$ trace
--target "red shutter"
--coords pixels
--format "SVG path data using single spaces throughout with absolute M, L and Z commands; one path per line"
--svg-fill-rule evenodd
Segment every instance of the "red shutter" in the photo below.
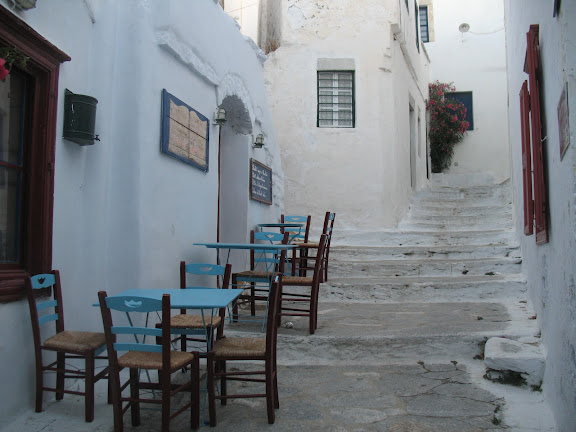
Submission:
M 539 58 L 538 47 L 539 25 L 531 25 L 527 37 L 527 63 L 529 78 L 532 142 L 532 155 L 534 186 L 534 208 L 536 232 L 536 244 L 548 243 L 547 216 L 547 208 L 546 191 L 544 179 L 543 147 L 542 142 L 542 126 L 541 122 L 539 80 Z
M 530 111 L 528 85 L 527 81 L 524 81 L 520 93 L 521 132 L 522 144 L 522 159 L 523 181 L 524 215 L 524 233 L 527 235 L 533 235 L 534 206 L 532 192 L 532 173 L 530 135 Z

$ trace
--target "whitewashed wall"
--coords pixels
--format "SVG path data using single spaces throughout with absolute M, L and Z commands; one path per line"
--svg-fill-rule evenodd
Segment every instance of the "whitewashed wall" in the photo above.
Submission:
M 506 0 L 508 82 L 510 106 L 510 139 L 516 211 L 519 215 L 523 215 L 522 198 L 522 170 L 519 97 L 521 85 L 529 76 L 523 72 L 526 48 L 526 34 L 532 24 L 539 24 L 540 58 L 542 68 L 541 107 L 543 115 L 546 160 L 545 167 L 548 193 L 550 242 L 536 246 L 534 236 L 523 235 L 522 217 L 518 217 L 517 228 L 522 249 L 523 269 L 528 281 L 529 292 L 537 314 L 542 333 L 542 339 L 547 349 L 547 356 L 543 390 L 549 405 L 555 413 L 558 431 L 574 431 L 576 415 L 576 285 L 576 98 L 576 82 L 575 78 L 576 66 L 576 3 L 563 0 L 559 17 L 553 18 L 553 2 L 542 2 L 538 0 Z M 571 143 L 562 160 L 560 158 L 557 108 L 563 85 L 568 82 L 570 137 Z
M 431 60 L 431 81 L 453 82 L 457 91 L 471 91 L 473 96 L 474 130 L 468 131 L 463 141 L 455 146 L 455 153 L 449 173 L 491 173 L 497 183 L 510 178 L 510 163 L 508 139 L 507 96 L 504 17 L 503 0 L 433 0 L 433 11 L 434 41 L 426 44 Z M 470 24 L 469 32 L 459 32 L 459 26 L 464 23 Z
M 161 92 L 163 88 L 211 119 L 216 108 L 221 105 L 227 109 L 229 120 L 223 128 L 222 155 L 228 168 L 222 171 L 222 229 L 222 240 L 247 241 L 249 231 L 256 223 L 279 219 L 283 204 L 283 175 L 272 121 L 267 102 L 262 70 L 263 54 L 241 35 L 235 22 L 225 14 L 215 0 L 122 0 L 88 0 L 89 10 L 83 1 L 39 1 L 36 8 L 25 12 L 13 11 L 42 35 L 73 58 L 61 66 L 55 179 L 53 267 L 61 270 L 68 328 L 101 330 L 101 320 L 97 308 L 92 307 L 101 288 L 113 293 L 128 288 L 179 287 L 179 260 L 215 260 L 215 252 L 191 243 L 215 241 L 217 234 L 219 126 L 210 126 L 209 171 L 205 173 L 160 153 Z M 34 407 L 33 356 L 29 315 L 25 301 L 0 305 L 0 384 L 0 425 L 22 410 Z M 63 118 L 63 96 L 65 87 L 76 93 L 92 95 L 98 99 L 96 129 L 101 141 L 86 147 L 61 139 Z M 274 206 L 248 200 L 249 159 L 254 158 L 271 167 L 274 173 Z M 265 135 L 265 149 L 252 149 L 253 135 Z M 0 0 L 0 4 L 10 8 L 12 1 Z
M 412 11 L 408 14 L 404 1 L 339 1 L 283 0 L 282 5 L 282 41 L 280 48 L 270 54 L 265 66 L 265 75 L 286 178 L 285 205 L 287 214 L 311 214 L 313 227 L 320 229 L 326 211 L 336 212 L 338 233 L 333 240 L 338 243 L 345 231 L 378 229 L 395 225 L 407 209 L 412 190 L 410 182 L 409 104 L 410 96 L 423 116 L 427 87 L 427 61 L 424 53 L 416 50 L 413 2 L 409 2 Z M 355 65 L 356 128 L 317 128 L 317 72 L 319 59 L 342 59 Z M 426 159 L 424 150 L 417 162 L 418 188 L 426 183 Z M 396 23 L 404 46 L 394 40 L 391 26 Z

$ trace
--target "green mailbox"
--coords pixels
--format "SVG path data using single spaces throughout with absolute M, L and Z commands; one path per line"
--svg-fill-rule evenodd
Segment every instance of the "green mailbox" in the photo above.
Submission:
M 64 113 L 64 117 L 63 138 L 71 141 L 83 146 L 88 145 L 93 145 L 95 140 L 99 140 L 98 136 L 94 134 L 96 113 L 97 99 L 91 96 L 76 94 L 67 89 L 65 90 Z

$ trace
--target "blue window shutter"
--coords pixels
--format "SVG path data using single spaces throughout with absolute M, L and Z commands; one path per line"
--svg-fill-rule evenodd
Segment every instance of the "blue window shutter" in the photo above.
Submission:
M 468 121 L 469 125 L 468 131 L 474 130 L 473 113 L 473 97 L 472 92 L 455 92 L 451 93 L 447 93 L 445 97 L 461 102 L 465 107 L 467 111 L 465 120 Z

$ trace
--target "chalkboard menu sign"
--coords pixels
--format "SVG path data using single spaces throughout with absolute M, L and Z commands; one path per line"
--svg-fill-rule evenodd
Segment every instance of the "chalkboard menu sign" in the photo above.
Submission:
M 250 199 L 271 205 L 272 203 L 272 169 L 253 159 L 251 159 L 250 172 Z

